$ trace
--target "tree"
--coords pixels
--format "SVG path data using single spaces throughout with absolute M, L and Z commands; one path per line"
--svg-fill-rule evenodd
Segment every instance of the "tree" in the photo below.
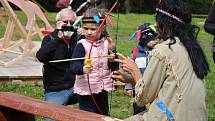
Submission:
M 126 14 L 131 12 L 130 0 L 125 0 L 125 10 Z

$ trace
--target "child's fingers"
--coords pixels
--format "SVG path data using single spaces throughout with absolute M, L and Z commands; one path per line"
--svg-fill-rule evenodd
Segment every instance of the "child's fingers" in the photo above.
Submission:
M 108 58 L 109 63 L 110 62 L 114 62 L 114 60 L 116 55 L 110 50 L 109 49 L 109 54 L 110 58 Z
M 112 43 L 110 42 L 112 42 L 112 38 L 111 37 L 107 37 L 108 42 Z
M 109 50 L 110 54 L 114 54 L 112 50 Z

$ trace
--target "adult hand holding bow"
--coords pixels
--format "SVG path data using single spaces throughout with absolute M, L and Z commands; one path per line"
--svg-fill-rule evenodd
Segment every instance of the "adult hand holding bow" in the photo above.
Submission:
M 117 71 L 114 71 L 112 74 L 112 78 L 113 78 L 124 83 L 131 83 L 136 84 L 136 83 L 142 76 L 142 75 L 134 61 L 128 57 L 126 57 L 123 55 L 119 53 L 116 54 L 121 58 L 119 59 L 115 59 L 114 61 L 118 62 L 122 65 L 121 66 L 120 65 L 121 69 Z M 129 73 L 131 74 L 128 74 Z

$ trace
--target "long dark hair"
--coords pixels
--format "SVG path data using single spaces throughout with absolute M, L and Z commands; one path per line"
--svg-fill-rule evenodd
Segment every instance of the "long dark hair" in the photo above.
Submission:
M 172 45 L 176 43 L 176 41 L 174 37 L 178 37 L 185 47 L 188 53 L 194 70 L 198 78 L 202 79 L 208 74 L 209 70 L 209 66 L 203 51 L 197 41 L 197 36 L 199 31 L 199 27 L 196 26 L 191 24 L 192 19 L 191 12 L 190 8 L 189 8 L 188 4 L 187 4 L 181 0 L 162 0 L 162 1 L 158 6 L 156 14 L 156 19 L 159 29 L 161 37 L 165 40 L 167 39 L 171 39 L 171 41 L 169 44 L 169 48 L 171 48 L 171 44 Z

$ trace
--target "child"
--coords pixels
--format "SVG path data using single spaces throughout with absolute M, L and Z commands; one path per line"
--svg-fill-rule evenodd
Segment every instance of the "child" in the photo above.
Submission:
M 71 62 L 71 69 L 74 74 L 76 74 L 76 79 L 74 87 L 74 92 L 78 94 L 79 102 L 79 106 L 81 110 L 97 113 L 105 115 L 108 115 L 109 111 L 108 100 L 108 93 L 114 90 L 113 82 L 111 78 L 111 73 L 110 69 L 118 68 L 118 64 L 114 63 L 114 58 L 108 59 L 107 57 L 109 53 L 109 44 L 111 43 L 107 37 L 108 36 L 100 36 L 104 30 L 104 26 L 98 32 L 98 28 L 104 18 L 97 8 L 93 8 L 87 10 L 82 21 L 83 22 L 83 26 L 85 38 L 80 40 L 79 40 L 73 54 L 73 58 L 81 58 L 86 57 L 84 58 L 92 57 L 91 59 L 80 60 Z M 95 16 L 101 20 L 99 22 L 97 18 L 95 21 Z M 114 55 L 111 51 L 111 55 L 114 57 Z M 86 64 L 90 62 L 92 64 Z M 94 57 L 98 58 L 93 58 Z
M 137 33 L 140 33 L 138 40 L 139 40 L 138 46 L 132 50 L 132 54 L 130 55 L 131 59 L 133 59 L 137 65 L 141 72 L 143 74 L 147 65 L 149 61 L 149 56 L 148 58 L 149 53 L 158 42 L 158 35 L 154 26 L 148 23 L 144 23 L 144 24 L 138 27 L 138 29 Z M 134 94 L 134 85 L 133 85 L 130 83 L 126 83 L 125 86 L 125 93 L 129 96 L 133 96 Z M 137 103 L 133 103 L 133 107 L 134 115 L 144 111 L 146 110 L 146 107 L 139 107 L 135 104 Z

